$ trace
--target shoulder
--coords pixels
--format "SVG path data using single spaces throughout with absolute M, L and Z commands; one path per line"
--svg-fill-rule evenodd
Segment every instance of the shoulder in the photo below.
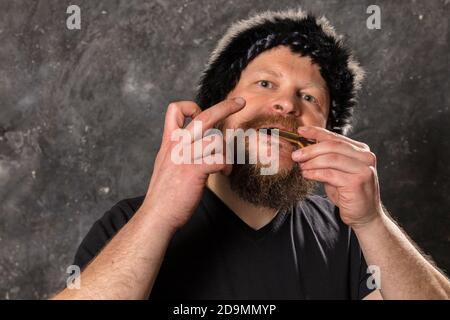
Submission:
M 82 270 L 92 258 L 96 256 L 98 253 L 113 236 L 129 221 L 142 204 L 144 196 L 130 198 L 121 200 L 114 205 L 101 216 L 91 227 L 87 234 L 83 239 L 75 255 L 75 259 L 74 264 L 79 266 Z
M 125 224 L 130 220 L 142 204 L 145 196 L 139 196 L 137 197 L 123 199 L 119 201 L 115 204 L 107 211 L 104 214 L 104 215 L 97 221 L 105 226 L 109 226 L 112 230 L 116 232 Z
M 126 216 L 131 218 L 134 214 L 139 208 L 142 204 L 144 200 L 145 196 L 138 196 L 136 197 L 123 199 L 117 202 L 111 209 L 111 211 L 116 211 L 126 215 Z
M 328 197 L 319 195 L 313 195 L 298 203 L 294 212 L 299 237 L 303 243 L 303 250 L 302 254 L 306 254 L 309 258 L 309 266 L 313 273 L 325 264 L 324 275 L 328 274 L 329 270 L 333 270 L 331 277 L 333 282 L 346 281 L 348 282 L 342 286 L 348 288 L 351 299 L 360 299 L 368 295 L 371 291 L 366 287 L 367 279 L 370 275 L 367 271 L 367 265 L 357 238 L 352 229 L 343 222 L 340 217 L 339 208 L 330 201 Z

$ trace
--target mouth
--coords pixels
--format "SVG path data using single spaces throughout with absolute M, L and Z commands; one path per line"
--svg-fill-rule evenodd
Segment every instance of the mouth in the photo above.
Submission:
M 266 126 L 268 127 L 263 127 L 258 129 L 258 131 L 263 129 L 266 130 L 262 133 L 265 133 L 269 135 L 276 135 L 281 138 L 282 138 L 282 141 L 287 141 L 292 145 L 294 145 L 296 149 L 301 148 L 303 148 L 309 145 L 316 143 L 316 141 L 311 139 L 308 139 L 299 135 L 299 134 L 292 132 L 280 126 Z
M 270 134 L 271 130 L 277 129 L 283 131 L 291 131 L 285 127 L 281 126 L 277 124 L 269 124 L 262 127 L 257 128 L 257 130 L 261 130 L 263 129 L 267 130 L 268 134 Z
M 281 146 L 283 146 L 290 151 L 291 151 L 295 150 L 299 148 L 299 143 L 293 140 L 284 138 L 281 134 L 281 132 L 290 132 L 284 127 L 277 125 L 266 125 L 266 126 L 258 128 L 257 129 L 258 132 L 265 134 L 269 136 L 275 135 L 275 129 L 279 131 L 278 132 L 277 136 L 280 137 L 279 142 Z

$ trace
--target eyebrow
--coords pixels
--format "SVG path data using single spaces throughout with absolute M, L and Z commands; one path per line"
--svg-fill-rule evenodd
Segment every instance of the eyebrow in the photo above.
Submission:
M 266 73 L 274 76 L 280 78 L 282 77 L 282 74 L 278 72 L 267 69 L 259 69 L 255 71 L 258 73 Z
M 279 72 L 267 69 L 259 69 L 254 72 L 260 73 L 264 73 L 269 74 L 273 76 L 278 78 L 282 78 L 283 75 L 280 73 Z M 316 87 L 322 90 L 327 93 L 328 92 L 328 88 L 325 86 L 319 83 L 315 82 L 309 82 L 304 85 L 306 87 Z

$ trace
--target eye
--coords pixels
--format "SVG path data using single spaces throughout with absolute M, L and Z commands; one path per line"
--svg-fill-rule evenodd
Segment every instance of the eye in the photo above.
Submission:
M 319 103 L 317 99 L 313 96 L 308 94 L 303 94 L 305 93 L 301 94 L 301 97 L 307 101 L 315 104 L 319 105 Z
M 272 88 L 273 86 L 272 82 L 271 82 L 267 80 L 261 80 L 257 82 L 259 85 L 265 88 Z

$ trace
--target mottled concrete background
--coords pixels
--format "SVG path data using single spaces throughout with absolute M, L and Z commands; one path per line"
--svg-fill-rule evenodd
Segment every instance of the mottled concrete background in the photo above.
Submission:
M 120 199 L 144 194 L 160 139 L 164 111 L 170 101 L 192 99 L 196 82 L 210 50 L 230 22 L 260 10 L 285 8 L 299 5 L 327 15 L 339 32 L 345 34 L 368 73 L 360 101 L 353 138 L 367 142 L 378 156 L 378 165 L 383 201 L 411 237 L 446 270 L 450 270 L 449 244 L 450 176 L 448 161 L 450 157 L 449 62 L 449 0 L 417 1 L 227 1 L 205 0 L 195 2 L 168 0 L 140 1 L 22 1 L 0 0 L 0 299 L 45 299 L 65 284 L 67 266 L 71 264 L 76 248 L 93 222 Z M 382 30 L 366 29 L 366 7 L 376 3 L 382 8 Z M 66 9 L 71 3 L 81 6 L 81 31 L 71 31 L 66 28 Z

